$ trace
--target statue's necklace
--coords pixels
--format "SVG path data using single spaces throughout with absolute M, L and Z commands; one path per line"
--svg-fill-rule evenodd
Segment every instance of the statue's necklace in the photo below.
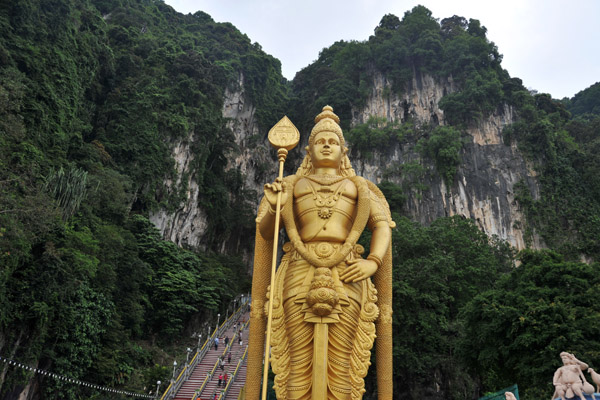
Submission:
M 320 174 L 316 175 L 309 175 L 303 176 L 306 178 L 321 185 L 331 185 L 340 182 L 345 179 L 346 179 L 346 177 L 338 175 L 323 174 Z
M 309 182 L 312 191 L 315 204 L 318 210 L 317 213 L 320 218 L 325 219 L 330 218 L 333 213 L 335 204 L 336 204 L 344 190 L 346 185 L 340 184 L 334 193 L 327 185 L 320 184 L 325 187 L 322 187 L 319 191 L 315 190 L 313 184 Z

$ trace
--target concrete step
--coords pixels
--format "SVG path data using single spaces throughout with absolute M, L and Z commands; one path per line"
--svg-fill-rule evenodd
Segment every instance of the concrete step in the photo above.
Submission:
M 217 350 L 211 349 L 197 365 L 190 375 L 190 377 L 181 387 L 175 397 L 176 400 L 188 400 L 194 397 L 195 392 L 204 382 L 207 375 L 211 372 L 220 356 L 222 355 L 225 348 L 224 342 L 222 339 Z M 231 347 L 230 351 L 232 355 L 231 363 L 227 363 L 227 354 L 224 356 L 225 364 L 224 372 L 218 366 L 211 380 L 206 385 L 201 396 L 203 400 L 213 400 L 214 394 L 218 391 L 224 390 L 224 386 L 217 388 L 218 378 L 219 374 L 226 372 L 231 380 L 231 374 L 235 371 L 238 360 L 242 356 L 245 349 L 244 345 L 240 346 L 236 339 Z M 246 376 L 245 363 L 240 366 L 236 380 L 231 383 L 227 399 L 237 400 L 241 388 L 245 383 Z M 233 329 L 229 329 L 223 336 L 227 336 L 233 339 L 235 332 Z M 243 339 L 247 339 L 248 333 L 248 327 L 242 333 Z M 248 312 L 240 319 L 246 321 L 249 316 Z

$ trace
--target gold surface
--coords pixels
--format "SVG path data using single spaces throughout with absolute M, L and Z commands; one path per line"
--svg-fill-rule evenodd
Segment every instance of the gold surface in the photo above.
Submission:
M 316 119 L 305 158 L 297 173 L 265 186 L 265 195 L 258 210 L 253 282 L 246 395 L 248 399 L 258 400 L 260 391 L 260 377 L 265 349 L 265 332 L 270 346 L 270 359 L 275 378 L 275 389 L 278 399 L 361 399 L 364 392 L 364 380 L 370 364 L 370 351 L 377 335 L 378 395 L 380 400 L 392 398 L 391 237 L 391 229 L 394 225 L 385 198 L 375 185 L 355 175 L 349 160 L 338 118 L 327 105 Z M 284 253 L 276 273 L 273 272 L 279 212 L 290 241 L 283 246 Z M 372 232 L 371 258 L 363 258 L 364 249 L 356 242 L 367 225 Z M 277 148 L 285 148 L 291 138 L 285 117 L 279 123 L 289 132 L 271 141 L 271 131 L 268 138 Z
M 289 151 L 298 144 L 300 137 L 299 131 L 289 119 L 285 115 L 277 124 L 272 127 L 268 134 L 268 139 L 272 146 L 278 149 L 283 148 Z

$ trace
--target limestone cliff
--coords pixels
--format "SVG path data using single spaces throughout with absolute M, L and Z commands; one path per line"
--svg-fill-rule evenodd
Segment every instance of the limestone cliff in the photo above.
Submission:
M 473 219 L 486 234 L 499 236 L 519 250 L 527 247 L 524 235 L 525 218 L 515 198 L 514 187 L 521 180 L 527 184 L 534 198 L 540 194 L 535 172 L 526 162 L 516 147 L 503 144 L 502 129 L 515 120 L 515 113 L 511 107 L 505 106 L 465 130 L 472 140 L 463 146 L 461 157 L 462 161 L 452 185 L 448 187 L 437 173 L 431 160 L 423 159 L 415 149 L 415 143 L 404 143 L 368 159 L 352 158 L 357 173 L 377 183 L 384 178 L 403 185 L 410 178 L 402 173 L 402 164 L 419 163 L 427 172 L 420 177 L 419 185 L 408 192 L 404 212 L 415 220 L 427 225 L 438 217 L 458 215 Z M 405 121 L 409 118 L 421 124 L 445 125 L 444 114 L 438 105 L 443 95 L 459 90 L 451 78 L 442 80 L 416 73 L 402 95 L 392 94 L 391 85 L 383 74 L 374 73 L 371 92 L 363 108 L 353 110 L 353 125 L 365 122 L 371 116 L 385 117 L 390 121 Z M 236 149 L 230 156 L 228 168 L 237 168 L 244 174 L 246 187 L 256 192 L 259 201 L 262 184 L 272 178 L 269 174 L 275 165 L 264 138 L 266 132 L 260 132 L 255 117 L 255 107 L 247 98 L 244 89 L 244 79 L 241 74 L 237 86 L 224 92 L 223 114 L 228 120 L 228 125 L 235 137 Z M 162 210 L 152 215 L 151 219 L 168 239 L 180 245 L 201 248 L 202 238 L 207 225 L 206 215 L 198 205 L 198 186 L 189 172 L 190 163 L 194 156 L 190 151 L 191 136 L 173 146 L 173 154 L 179 179 L 166 182 L 166 186 L 172 190 L 187 179 L 186 201 L 174 212 Z M 529 245 L 540 248 L 540 240 L 535 234 Z
M 173 144 L 172 156 L 175 162 L 177 180 L 166 180 L 165 185 L 167 192 L 175 191 L 184 184 L 183 179 L 186 179 L 185 199 L 178 208 L 171 212 L 162 209 L 150 215 L 150 219 L 162 233 L 163 237 L 181 246 L 196 248 L 201 248 L 201 240 L 207 226 L 207 215 L 199 205 L 198 199 L 199 191 L 199 186 L 191 173 L 191 165 L 195 155 L 191 150 L 191 145 L 193 138 L 193 132 L 186 138 Z
M 247 98 L 244 87 L 244 76 L 240 75 L 236 89 L 226 89 L 223 107 L 223 115 L 228 121 L 227 126 L 234 134 L 236 146 L 236 150 L 230 154 L 228 168 L 238 168 L 246 178 L 245 182 L 247 189 L 254 190 L 258 195 L 262 193 L 262 185 L 269 179 L 274 179 L 265 175 L 268 169 L 274 170 L 276 165 L 273 157 L 269 152 L 271 148 L 266 141 L 266 132 L 260 132 L 255 115 L 256 108 Z
M 194 132 L 190 132 L 188 137 L 175 143 L 172 148 L 172 156 L 175 161 L 177 179 L 164 181 L 166 189 L 169 193 L 185 186 L 184 201 L 174 210 L 161 209 L 151 214 L 150 219 L 160 230 L 164 238 L 172 241 L 180 246 L 195 248 L 203 248 L 203 239 L 208 225 L 206 213 L 198 203 L 199 186 L 191 169 L 193 164 L 194 155 L 191 149 L 191 144 L 194 139 Z M 238 82 L 233 87 L 226 90 L 224 94 L 223 115 L 227 120 L 227 126 L 233 133 L 235 140 L 235 148 L 229 155 L 227 168 L 237 168 L 245 177 L 245 189 L 251 190 L 257 193 L 256 204 L 258 204 L 258 194 L 262 192 L 262 183 L 265 178 L 263 166 L 269 159 L 268 149 L 261 139 L 255 116 L 256 109 L 252 103 L 247 100 L 244 88 L 244 77 L 240 74 Z M 225 243 L 223 243 L 222 252 L 225 248 Z
M 530 167 L 516 147 L 503 144 L 502 131 L 505 126 L 512 123 L 516 117 L 513 109 L 505 105 L 475 124 L 468 127 L 466 133 L 472 138 L 472 142 L 464 145 L 461 154 L 462 161 L 451 187 L 447 187 L 429 159 L 422 159 L 415 149 L 415 143 L 405 143 L 382 154 L 377 154 L 370 160 L 359 159 L 354 161 L 356 172 L 379 184 L 385 174 L 386 179 L 402 184 L 408 177 L 401 175 L 399 166 L 409 162 L 421 164 L 428 173 L 423 175 L 418 189 L 414 189 L 407 193 L 406 212 L 415 220 L 428 225 L 438 217 L 458 215 L 473 219 L 486 234 L 500 237 L 519 250 L 527 247 L 524 235 L 525 218 L 515 198 L 514 186 L 523 179 L 535 199 L 540 195 L 535 170 Z M 390 94 L 391 83 L 381 74 L 375 73 L 371 92 L 364 108 L 353 111 L 353 124 L 363 123 L 372 115 L 403 122 L 410 118 L 420 124 L 444 125 L 444 114 L 437 104 L 444 95 L 458 90 L 452 79 L 439 80 L 427 75 L 416 74 L 402 95 Z M 534 234 L 530 246 L 541 247 L 540 238 Z

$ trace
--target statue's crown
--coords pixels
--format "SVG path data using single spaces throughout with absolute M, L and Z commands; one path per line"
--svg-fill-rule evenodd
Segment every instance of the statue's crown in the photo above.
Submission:
M 327 131 L 335 133 L 340 139 L 340 144 L 343 146 L 345 143 L 342 130 L 339 124 L 340 119 L 337 115 L 333 113 L 333 109 L 330 105 L 323 106 L 322 112 L 315 117 L 315 122 L 316 124 L 312 130 L 309 140 L 309 145 L 312 145 L 314 138 L 318 133 Z

